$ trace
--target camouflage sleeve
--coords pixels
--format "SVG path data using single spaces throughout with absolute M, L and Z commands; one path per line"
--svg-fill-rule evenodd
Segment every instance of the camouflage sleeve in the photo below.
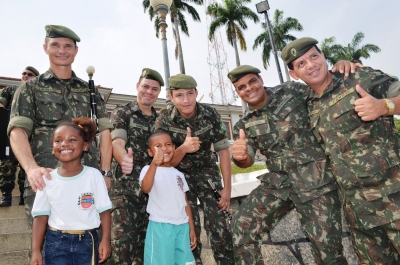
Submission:
M 31 82 L 25 82 L 19 87 L 15 93 L 11 110 L 11 114 L 10 121 L 7 130 L 8 137 L 13 128 L 16 127 L 22 128 L 27 134 L 29 138 L 33 128 L 33 123 L 36 111 L 36 105 L 33 98 L 33 94 L 32 87 L 35 84 Z
M 400 83 L 399 81 L 395 81 L 390 85 L 389 90 L 387 96 L 388 98 L 392 98 L 398 96 L 400 93 Z
M 119 138 L 123 139 L 126 142 L 128 142 L 127 133 L 127 131 L 129 124 L 130 119 L 127 119 L 126 114 L 124 107 L 118 107 L 113 110 L 113 111 L 111 115 L 110 122 L 112 124 L 113 130 L 112 129 L 111 136 L 112 140 Z
M 1 91 L 0 96 L 0 103 L 4 105 L 6 108 L 10 99 L 11 99 L 10 86 L 8 86 L 6 87 Z
M 96 100 L 97 112 L 98 122 L 99 132 L 100 132 L 106 129 L 110 129 L 110 131 L 113 127 L 108 117 L 106 108 L 105 103 L 99 93 L 96 96 Z
M 247 154 L 251 157 L 252 161 L 252 163 L 254 163 L 255 157 L 255 151 L 254 140 L 246 135 L 246 140 L 248 145 L 247 148 Z M 235 125 L 233 131 L 233 136 L 234 140 L 240 139 L 239 138 L 239 130 L 242 129 L 243 129 L 246 134 L 246 132 L 245 127 L 243 123 L 243 121 L 241 118 Z
M 357 79 L 360 86 L 367 92 L 373 96 L 377 98 L 393 97 L 399 95 L 399 85 L 398 81 L 394 78 L 382 72 L 383 71 L 373 69 L 369 67 L 364 67 L 362 68 L 356 68 L 355 78 Z
M 155 122 L 155 126 L 154 130 L 161 129 L 159 128 L 167 130 L 167 128 L 165 126 L 164 121 L 166 117 L 166 114 L 169 112 L 167 111 L 162 111 L 164 112 L 160 112 L 160 114 L 157 118 Z
M 214 122 L 212 130 L 213 130 L 213 134 L 214 136 L 212 140 L 214 147 L 214 151 L 218 152 L 219 151 L 229 148 L 230 145 L 228 140 L 227 129 L 224 122 L 223 122 L 221 117 L 219 113 L 214 109 L 212 111 L 213 114 L 210 121 Z

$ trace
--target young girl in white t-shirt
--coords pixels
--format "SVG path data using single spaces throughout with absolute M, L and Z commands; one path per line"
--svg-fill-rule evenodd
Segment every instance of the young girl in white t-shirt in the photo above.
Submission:
M 89 145 L 96 135 L 96 125 L 91 119 L 84 117 L 72 119 L 72 122 L 64 122 L 57 126 L 53 134 L 52 141 L 53 154 L 59 161 L 60 166 L 50 173 L 52 177 L 51 180 L 44 178 L 46 185 L 44 189 L 37 192 L 31 214 L 34 218 L 32 232 L 32 252 L 31 265 L 39 264 L 52 265 L 74 264 L 91 265 L 103 262 L 110 256 L 111 215 L 110 210 L 112 206 L 107 191 L 106 184 L 99 170 L 81 164 L 81 158 L 84 152 L 88 151 Z M 102 239 L 99 246 L 96 228 L 101 224 Z

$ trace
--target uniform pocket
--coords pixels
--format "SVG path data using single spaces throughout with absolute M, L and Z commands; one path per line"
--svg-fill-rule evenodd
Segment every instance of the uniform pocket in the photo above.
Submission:
M 304 184 L 305 190 L 313 190 L 317 188 L 321 187 L 333 181 L 333 176 L 328 167 L 327 161 L 326 159 L 314 160 L 313 158 L 301 157 L 297 157 L 297 169 L 300 176 Z
M 36 116 L 40 120 L 54 121 L 61 120 L 63 116 L 63 112 L 62 103 L 63 99 L 61 94 L 53 91 L 54 92 L 37 91 L 36 96 L 37 107 L 36 105 L 37 112 Z

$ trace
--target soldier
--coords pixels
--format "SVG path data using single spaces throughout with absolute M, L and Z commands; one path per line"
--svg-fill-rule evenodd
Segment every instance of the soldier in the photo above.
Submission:
M 49 171 L 57 166 L 57 159 L 52 155 L 51 136 L 54 129 L 60 122 L 82 116 L 91 117 L 90 92 L 88 83 L 77 77 L 72 70 L 72 64 L 78 51 L 76 44 L 80 39 L 73 31 L 63 26 L 55 25 L 45 25 L 46 34 L 45 43 L 42 48 L 49 57 L 50 69 L 36 78 L 26 82 L 19 87 L 15 95 L 11 112 L 11 118 L 8 128 L 11 146 L 18 161 L 25 171 L 27 176 L 25 183 L 25 206 L 28 225 L 31 231 L 32 221 L 31 210 L 37 188 L 44 189 L 43 175 L 50 179 Z M 92 141 L 90 145 L 90 150 L 83 155 L 82 164 L 104 170 L 103 175 L 109 176 L 112 152 L 110 130 L 112 126 L 108 119 L 104 103 L 101 96 L 96 94 L 98 125 L 101 138 L 100 152 L 101 156 L 101 166 L 99 167 L 97 160 L 98 149 Z M 111 182 L 107 180 L 108 188 Z
M 229 210 L 231 193 L 231 166 L 229 150 L 230 145 L 227 138 L 227 131 L 225 126 L 216 110 L 204 104 L 196 103 L 197 92 L 197 84 L 192 76 L 179 74 L 169 78 L 171 90 L 170 98 L 174 106 L 162 112 L 156 122 L 156 129 L 161 128 L 169 132 L 176 147 L 180 147 L 175 152 L 172 164 L 180 171 L 184 173 L 190 189 L 187 195 L 188 200 L 191 207 L 195 224 L 196 235 L 198 239 L 197 248 L 193 250 L 197 265 L 202 263 L 200 257 L 201 253 L 199 207 L 196 202 L 198 198 L 203 209 L 205 228 L 209 236 L 215 260 L 220 264 L 233 264 L 233 249 L 231 232 L 228 227 L 225 217 L 221 210 Z M 217 203 L 207 179 L 211 180 L 220 192 L 221 200 Z M 211 144 L 220 157 L 220 164 L 224 184 L 223 189 L 219 170 L 211 148 Z
M 251 166 L 254 162 L 255 151 L 258 149 L 267 158 L 266 163 L 269 172 L 259 177 L 261 184 L 248 195 L 241 205 L 237 213 L 233 232 L 235 256 L 235 264 L 265 264 L 261 253 L 261 245 L 263 234 L 269 232 L 287 213 L 296 208 L 301 223 L 302 229 L 310 239 L 312 252 L 317 264 L 348 264 L 343 254 L 340 204 L 336 184 L 330 166 L 329 161 L 310 130 L 305 102 L 307 97 L 307 87 L 300 83 L 289 82 L 273 87 L 263 87 L 263 78 L 259 75 L 260 70 L 252 66 L 242 65 L 231 71 L 228 76 L 234 85 L 237 93 L 243 101 L 249 104 L 249 112 L 234 125 L 234 137 L 235 141 L 232 147 L 233 162 L 240 167 L 245 168 Z
M 0 160 L 0 188 L 2 192 L 2 199 L 0 203 L 0 207 L 4 207 L 11 206 L 12 198 L 12 191 L 15 186 L 15 176 L 18 165 L 18 161 L 14 158 L 8 159 Z M 10 109 L 13 98 L 18 86 L 7 86 L 1 91 L 0 98 L 0 107 Z M 23 198 L 24 190 L 25 174 L 24 170 L 20 168 L 17 178 L 20 192 L 20 198 L 19 205 L 24 205 L 24 196 Z M 23 72 L 21 78 L 21 82 L 25 82 L 30 79 L 34 78 L 40 74 L 35 68 L 31 66 L 27 66 Z
M 112 167 L 115 173 L 112 182 L 110 195 L 113 203 L 112 216 L 112 255 L 107 264 L 143 264 L 144 250 L 144 244 L 148 217 L 146 210 L 148 196 L 142 192 L 139 183 L 140 172 L 144 166 L 151 163 L 152 159 L 147 152 L 147 140 L 153 132 L 155 121 L 158 116 L 153 106 L 158 97 L 164 82 L 160 74 L 156 71 L 148 68 L 144 68 L 137 84 L 136 83 L 137 95 L 136 100 L 125 105 L 115 108 L 111 116 L 111 121 L 115 129 L 111 132 L 114 162 Z
M 324 55 L 317 47 L 318 40 L 310 38 L 301 38 L 287 45 L 282 52 L 282 58 L 289 68 L 290 75 L 294 78 L 303 80 L 309 87 L 308 110 L 312 131 L 332 162 L 332 166 L 344 201 L 345 211 L 356 252 L 363 264 L 399 264 L 400 240 L 400 155 L 399 149 L 400 135 L 396 132 L 392 115 L 400 113 L 400 82 L 378 70 L 367 67 L 356 69 L 355 73 L 346 78 L 338 74 L 328 72 Z

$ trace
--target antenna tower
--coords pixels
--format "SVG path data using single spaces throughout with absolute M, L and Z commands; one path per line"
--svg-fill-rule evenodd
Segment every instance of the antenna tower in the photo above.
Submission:
M 227 62 L 227 53 L 225 52 L 220 31 L 218 28 L 215 32 L 213 40 L 208 40 L 209 31 L 209 27 L 213 20 L 212 16 L 206 14 L 207 33 L 208 45 L 208 56 L 207 61 L 209 65 L 210 71 L 210 86 L 211 88 L 210 97 L 213 104 L 223 104 L 221 105 L 235 104 L 238 97 L 237 96 L 230 81 L 227 77 L 228 71 L 229 73 Z M 205 0 L 205 7 L 207 10 L 207 6 L 217 1 L 215 0 Z

